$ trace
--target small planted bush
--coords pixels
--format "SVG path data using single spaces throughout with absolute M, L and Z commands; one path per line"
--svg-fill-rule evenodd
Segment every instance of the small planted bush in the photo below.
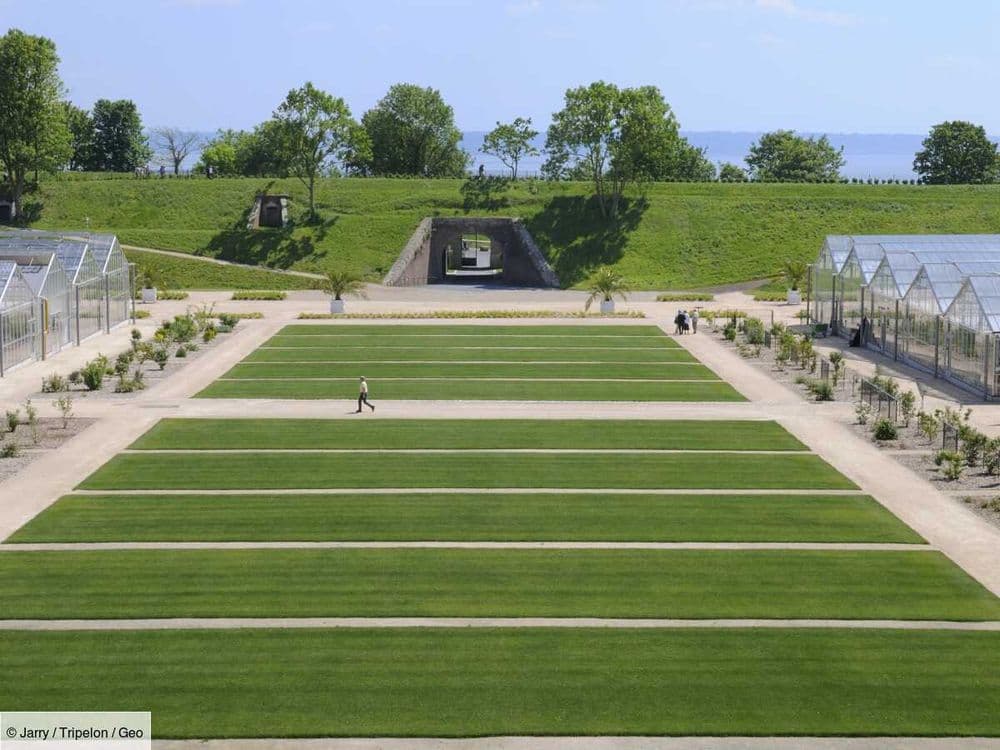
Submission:
M 20 409 L 6 410 L 6 424 L 9 432 L 11 433 L 15 432 L 20 423 Z
M 66 378 L 59 374 L 53 374 L 43 378 L 41 390 L 42 393 L 55 393 L 69 391 L 69 382 Z
M 737 333 L 737 329 L 735 325 L 730 322 L 725 327 L 723 331 L 724 338 L 728 341 L 735 341 Z
M 151 359 L 158 365 L 160 371 L 164 369 L 169 359 L 169 352 L 166 347 L 162 346 L 154 348 Z
M 834 401 L 834 389 L 831 383 L 825 380 L 816 380 L 811 384 L 810 389 L 816 397 L 816 401 Z
M 81 371 L 82 378 L 85 386 L 89 391 L 97 391 L 102 387 L 107 368 L 106 362 L 96 359 L 87 363 Z
M 219 313 L 218 318 L 221 325 L 231 331 L 236 326 L 240 319 L 237 315 L 230 313 Z
M 6 442 L 0 450 L 0 457 L 7 458 L 14 458 L 20 456 L 20 448 L 18 444 L 13 442 Z
M 978 464 L 989 441 L 985 435 L 971 428 L 967 428 L 961 436 L 961 441 L 960 452 L 965 463 L 971 467 Z
M 186 358 L 188 353 L 187 349 L 183 346 L 179 346 L 175 353 L 175 358 Z
M 214 323 L 210 323 L 204 330 L 202 334 L 202 338 L 203 342 L 208 343 L 212 341 L 217 335 L 217 331 Z
M 880 419 L 874 424 L 873 434 L 876 441 L 889 441 L 898 439 L 898 432 L 895 424 L 890 419 Z
M 872 409 L 870 405 L 864 402 L 859 402 L 855 408 L 855 413 L 858 424 L 863 425 L 867 424 L 872 414 Z

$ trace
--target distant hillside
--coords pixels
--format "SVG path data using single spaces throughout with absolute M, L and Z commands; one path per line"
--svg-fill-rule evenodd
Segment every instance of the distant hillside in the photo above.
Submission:
M 461 180 L 326 179 L 320 182 L 316 199 L 325 223 L 318 226 L 296 226 L 288 230 L 247 231 L 244 224 L 255 193 L 263 189 L 293 195 L 293 217 L 299 218 L 306 202 L 303 186 L 296 180 L 238 179 L 90 179 L 77 175 L 43 182 L 38 228 L 81 228 L 89 216 L 91 229 L 115 231 L 126 244 L 176 250 L 242 262 L 308 271 L 345 266 L 377 281 L 387 271 L 421 218 L 426 216 L 479 215 L 521 216 L 567 286 L 581 284 L 602 263 L 614 264 L 638 288 L 692 288 L 732 283 L 777 274 L 785 258 L 813 259 L 826 233 L 1000 232 L 1000 186 L 971 187 L 724 184 L 654 184 L 646 187 L 642 198 L 632 198 L 618 223 L 608 226 L 589 199 L 589 184 L 520 182 L 501 195 L 469 197 L 485 208 L 465 208 Z

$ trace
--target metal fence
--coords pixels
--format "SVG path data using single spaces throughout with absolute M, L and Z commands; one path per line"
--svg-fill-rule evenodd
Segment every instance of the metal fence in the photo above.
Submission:
M 868 405 L 879 419 L 883 417 L 895 423 L 898 418 L 898 398 L 883 389 L 867 378 L 862 378 L 860 384 L 859 401 Z

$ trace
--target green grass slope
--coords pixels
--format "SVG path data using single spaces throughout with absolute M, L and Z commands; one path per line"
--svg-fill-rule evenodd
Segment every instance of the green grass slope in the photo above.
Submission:
M 778 273 L 784 258 L 813 258 L 824 235 L 834 233 L 1000 232 L 1000 189 L 996 186 L 905 186 L 753 184 L 652 184 L 630 199 L 617 223 L 602 220 L 584 183 L 519 182 L 501 194 L 466 202 L 461 180 L 323 179 L 317 187 L 317 204 L 323 220 L 318 226 L 301 226 L 306 195 L 299 181 L 258 178 L 158 180 L 74 178 L 45 180 L 35 197 L 38 228 L 82 227 L 87 216 L 95 230 L 115 231 L 125 244 L 183 251 L 241 262 L 312 271 L 336 266 L 349 268 L 377 281 L 389 268 L 421 218 L 428 216 L 494 215 L 522 217 L 566 285 L 580 285 L 599 264 L 613 263 L 636 288 L 700 287 L 763 277 Z M 293 196 L 293 228 L 248 232 L 244 225 L 255 194 L 264 189 Z

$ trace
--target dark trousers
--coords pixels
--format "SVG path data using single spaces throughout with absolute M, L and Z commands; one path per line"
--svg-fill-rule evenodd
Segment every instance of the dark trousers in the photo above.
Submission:
M 362 411 L 362 404 L 368 405 L 374 412 L 374 407 L 368 400 L 368 394 L 363 392 L 359 394 L 358 401 L 358 411 Z

